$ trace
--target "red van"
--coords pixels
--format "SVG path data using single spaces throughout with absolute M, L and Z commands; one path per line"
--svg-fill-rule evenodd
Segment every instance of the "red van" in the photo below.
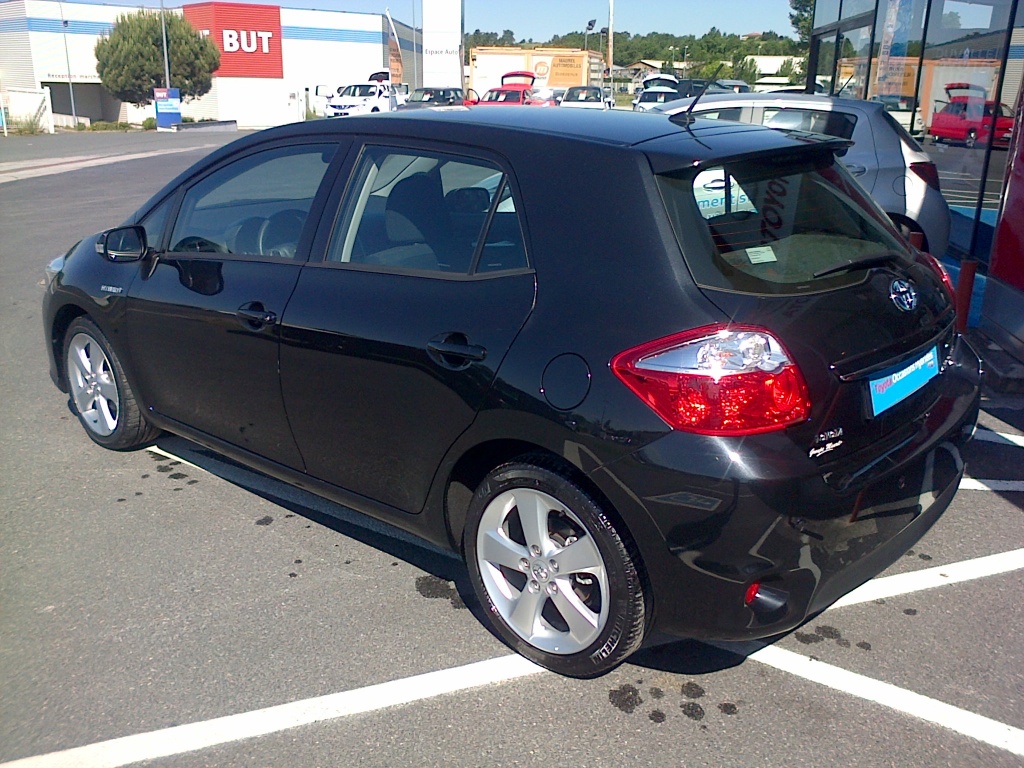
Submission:
M 994 124 L 995 128 L 994 145 L 1006 147 L 1009 142 L 1013 125 L 1013 113 L 1006 105 L 986 100 L 987 91 L 983 87 L 968 83 L 948 83 L 945 88 L 949 101 L 941 110 L 933 114 L 928 132 L 936 141 L 947 140 L 959 142 L 972 149 L 979 141 L 984 145 Z

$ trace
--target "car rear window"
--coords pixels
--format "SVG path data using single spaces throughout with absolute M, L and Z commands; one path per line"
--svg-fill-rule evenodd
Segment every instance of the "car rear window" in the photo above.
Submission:
M 855 115 L 841 111 L 795 108 L 778 108 L 770 107 L 763 110 L 762 122 L 767 127 L 814 132 L 845 139 L 851 139 L 858 119 Z
M 658 184 L 689 269 L 699 285 L 736 292 L 770 295 L 792 295 L 830 290 L 862 281 L 864 273 L 852 269 L 818 277 L 814 275 L 844 262 L 883 253 L 896 252 L 896 258 L 908 257 L 907 250 L 887 218 L 840 165 L 822 154 L 815 159 L 795 162 L 782 160 L 744 161 L 658 175 Z
M 885 121 L 899 137 L 901 141 L 913 150 L 917 152 L 925 152 L 919 143 L 888 111 L 882 111 L 882 116 Z

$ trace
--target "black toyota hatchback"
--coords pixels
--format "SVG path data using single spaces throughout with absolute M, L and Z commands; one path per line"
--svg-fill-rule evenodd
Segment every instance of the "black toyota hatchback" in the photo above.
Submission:
M 495 630 L 513 649 L 560 674 L 585 677 L 601 674 L 624 660 L 653 629 L 695 638 L 744 639 L 784 633 L 884 568 L 922 535 L 949 505 L 964 471 L 961 450 L 977 423 L 979 358 L 956 332 L 949 280 L 934 259 L 909 247 L 835 157 L 846 145 L 823 137 L 709 120 L 524 108 L 520 110 L 419 112 L 287 125 L 243 138 L 210 155 L 161 190 L 124 225 L 85 239 L 52 264 L 43 309 L 52 376 L 95 443 L 116 450 L 138 448 L 167 430 L 465 555 L 472 584 Z

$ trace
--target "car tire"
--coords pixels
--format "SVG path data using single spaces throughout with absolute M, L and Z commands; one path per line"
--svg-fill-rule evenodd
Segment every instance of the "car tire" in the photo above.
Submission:
M 477 488 L 469 506 L 463 542 L 471 582 L 489 620 L 499 637 L 515 651 L 549 670 L 571 677 L 589 678 L 605 674 L 623 661 L 643 643 L 648 617 L 646 587 L 635 546 L 597 501 L 554 463 L 542 457 L 529 457 L 500 466 L 491 472 Z
M 977 140 L 977 133 L 975 129 L 970 129 L 967 133 L 965 139 L 965 146 L 972 149 L 976 146 Z
M 146 422 L 118 358 L 113 352 L 106 337 L 92 321 L 84 316 L 73 320 L 66 332 L 63 347 L 71 406 L 89 437 L 98 444 L 111 450 L 131 450 L 152 441 L 161 432 Z

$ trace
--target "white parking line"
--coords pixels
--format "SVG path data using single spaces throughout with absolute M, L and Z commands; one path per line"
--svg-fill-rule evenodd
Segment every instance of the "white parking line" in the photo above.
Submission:
M 524 678 L 544 670 L 517 655 L 511 655 L 358 689 L 78 747 L 0 764 L 0 768 L 114 768 L 287 730 L 294 727 L 366 713 L 493 684 Z M 1019 755 L 1024 755 L 1024 731 L 900 688 L 773 646 L 747 644 L 714 644 L 730 652 L 746 654 L 748 658 L 826 686 L 890 708 Z M 1010 552 L 874 580 L 847 595 L 827 610 L 887 597 L 1024 569 L 1024 548 Z
M 1024 569 L 1024 548 L 1011 551 L 936 567 L 873 579 L 847 594 L 831 605 L 828 610 L 859 604 L 938 587 Z
M 974 439 L 977 440 L 1002 444 L 1011 444 L 1020 447 L 1024 447 L 1024 436 L 998 432 L 987 429 L 981 428 L 975 432 Z
M 748 658 L 802 678 L 943 727 L 972 739 L 1024 757 L 1024 730 L 1019 729 L 893 685 L 846 670 L 776 646 L 767 646 L 750 654 Z
M 0 764 L 4 768 L 116 768 L 137 762 L 175 755 L 236 741 L 274 733 L 300 726 L 378 710 L 446 694 L 520 678 L 542 672 L 542 668 L 517 655 L 510 655 L 449 669 L 425 674 L 358 689 L 219 718 L 111 740 Z
M 358 689 L 106 741 L 0 764 L 0 768 L 113 768 L 279 732 L 299 726 L 361 714 L 537 674 L 544 670 L 517 655 L 511 655 Z M 791 674 L 896 710 L 1018 755 L 1024 755 L 1024 731 L 900 688 L 773 646 L 750 643 L 714 645 Z M 872 580 L 837 601 L 828 610 L 1024 569 L 1024 548 L 1000 554 Z M 960 487 L 990 489 L 990 485 L 1017 481 L 981 481 L 965 479 Z M 198 469 L 203 469 L 180 457 L 154 446 L 148 450 Z
M 0 184 L 31 178 L 57 174 L 102 165 L 184 152 L 207 151 L 220 145 L 216 144 L 204 144 L 193 147 L 170 148 L 127 154 L 71 157 L 54 160 L 41 159 L 41 160 L 6 163 L 0 165 Z
M 959 485 L 960 490 L 984 490 L 1000 492 L 1024 492 L 1024 481 L 964 478 Z

